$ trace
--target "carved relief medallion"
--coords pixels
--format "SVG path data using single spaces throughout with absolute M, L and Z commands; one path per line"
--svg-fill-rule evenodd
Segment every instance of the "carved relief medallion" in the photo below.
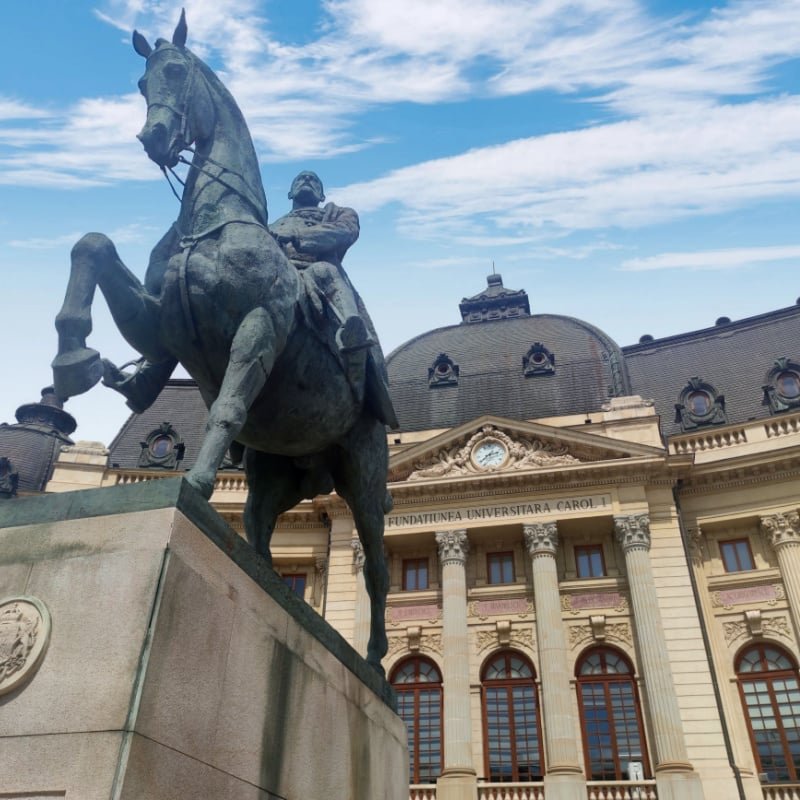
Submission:
M 49 613 L 43 603 L 36 598 L 21 596 L 0 599 L 0 695 L 12 691 L 31 678 L 40 664 L 49 640 L 51 623 Z

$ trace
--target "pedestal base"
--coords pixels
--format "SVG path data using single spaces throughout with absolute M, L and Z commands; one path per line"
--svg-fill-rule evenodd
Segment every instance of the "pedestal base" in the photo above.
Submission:
M 84 800 L 278 800 L 282 798 L 321 798 L 357 800 L 408 800 L 406 730 L 392 708 L 392 689 L 232 531 L 198 494 L 178 478 L 128 486 L 19 499 L 0 504 L 0 599 L 29 596 L 45 604 L 53 621 L 49 645 L 28 678 L 0 698 L 0 794 L 23 798 L 80 798 Z

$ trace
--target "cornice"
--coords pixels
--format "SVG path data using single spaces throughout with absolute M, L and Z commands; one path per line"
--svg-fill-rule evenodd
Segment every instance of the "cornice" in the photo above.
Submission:
M 729 489 L 757 485 L 761 483 L 796 479 L 800 478 L 800 447 L 792 449 L 797 451 L 790 454 L 783 452 L 777 460 L 774 452 L 741 457 L 720 462 L 704 464 L 696 467 L 688 473 L 680 487 L 681 494 L 687 496 L 707 493 L 710 487 L 714 489 Z

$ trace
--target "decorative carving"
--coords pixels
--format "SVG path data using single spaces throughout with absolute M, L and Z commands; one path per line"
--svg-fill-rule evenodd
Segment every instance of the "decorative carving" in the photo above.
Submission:
M 785 599 L 784 587 L 780 584 L 764 584 L 766 585 L 744 587 L 735 589 L 711 591 L 712 606 L 730 610 L 736 605 L 746 604 L 756 602 L 764 602 L 771 606 L 776 605 L 777 601 Z
M 387 657 L 391 657 L 397 653 L 405 650 L 407 646 L 407 637 L 404 635 L 400 636 L 390 636 L 388 639 L 388 644 Z
M 437 623 L 441 616 L 441 607 L 434 604 L 423 604 L 425 605 L 401 606 L 391 606 L 387 609 L 386 616 L 387 620 L 391 625 L 395 626 L 403 622 L 423 620 L 433 624 Z
M 764 394 L 764 404 L 769 406 L 772 413 L 779 413 L 800 407 L 800 364 L 785 357 L 775 360 L 772 368 L 768 371 L 763 388 Z
M 437 477 L 449 477 L 470 474 L 480 474 L 494 467 L 482 467 L 476 464 L 471 456 L 474 449 L 485 439 L 493 439 L 499 441 L 506 448 L 507 457 L 502 464 L 494 469 L 513 470 L 541 469 L 580 463 L 579 459 L 569 454 L 567 449 L 537 438 L 518 436 L 512 439 L 509 435 L 491 425 L 485 425 L 465 442 L 441 449 L 433 457 L 414 463 L 414 470 L 409 476 L 409 480 Z
M 529 553 L 533 558 L 542 555 L 555 556 L 558 544 L 558 535 L 557 524 L 554 522 L 547 523 L 527 524 L 523 526 L 523 530 L 525 543 Z
M 14 469 L 11 461 L 6 457 L 0 457 L 0 499 L 14 497 L 16 497 L 19 480 L 19 475 Z
M 785 545 L 800 543 L 800 516 L 796 510 L 785 513 L 761 517 L 761 529 L 767 538 L 771 546 L 776 550 Z
M 726 643 L 729 644 L 746 635 L 756 638 L 768 635 L 775 637 L 791 638 L 789 623 L 786 616 L 763 618 L 759 610 L 744 612 L 745 620 L 723 622 L 723 630 Z
M 703 563 L 705 555 L 705 541 L 701 530 L 698 526 L 693 528 L 688 528 L 686 532 L 688 549 L 693 562 L 698 565 Z
M 612 608 L 619 613 L 625 613 L 629 608 L 626 596 L 618 592 L 596 592 L 592 593 L 566 594 L 561 596 L 561 606 L 563 611 L 576 615 L 585 610 L 591 609 Z
M 448 531 L 440 531 L 435 534 L 435 537 L 438 548 L 440 561 L 442 565 L 451 564 L 457 564 L 464 565 L 469 551 L 469 545 L 466 530 L 450 530 Z
M 496 623 L 494 630 L 480 630 L 475 635 L 475 641 L 478 652 L 482 652 L 487 649 L 499 646 L 515 646 L 532 652 L 535 647 L 535 639 L 531 626 L 514 627 L 510 622 L 507 638 L 504 627 L 500 628 L 503 623 Z
M 469 602 L 468 610 L 470 617 L 476 617 L 484 621 L 490 616 L 494 616 L 502 614 L 515 614 L 518 618 L 523 619 L 532 613 L 534 609 L 532 602 L 526 598 L 516 598 L 512 599 L 482 600 Z
M 675 422 L 681 424 L 681 431 L 687 431 L 710 425 L 723 424 L 727 423 L 724 395 L 720 394 L 714 386 L 696 377 L 691 377 L 681 393 L 678 402 L 675 406 L 676 413 Z
M 165 421 L 156 429 L 150 432 L 144 441 L 140 442 L 141 448 L 138 467 L 155 467 L 165 469 L 176 469 L 179 462 L 184 458 L 185 446 L 177 432 L 170 423 Z
M 407 645 L 410 652 L 418 652 L 420 648 L 421 628 L 417 626 L 406 628 Z
M 555 356 L 541 343 L 536 341 L 523 358 L 523 369 L 525 377 L 531 377 L 549 375 L 554 375 Z
M 32 677 L 42 658 L 49 639 L 50 631 L 50 616 L 44 604 L 35 597 L 12 597 L 0 601 L 0 695 L 17 688 Z
M 444 386 L 457 385 L 459 376 L 459 366 L 445 353 L 441 353 L 434 361 L 428 371 L 428 380 L 430 388 Z
M 618 542 L 624 552 L 636 549 L 649 550 L 651 542 L 649 517 L 646 513 L 641 515 L 614 516 L 614 524 Z
M 590 623 L 583 625 L 574 625 L 569 627 L 569 646 L 573 649 L 587 641 L 603 641 L 614 640 L 628 645 L 632 645 L 632 636 L 630 626 L 627 622 L 608 624 L 603 616 L 599 618 L 590 618 Z M 591 623 L 591 619 L 598 619 L 596 626 Z M 603 619 L 603 625 L 598 621 Z M 598 632 L 603 635 L 598 636 Z
M 351 540 L 351 547 L 353 551 L 353 570 L 357 573 L 362 572 L 365 564 L 365 555 L 361 541 L 357 538 Z
M 428 634 L 422 637 L 420 644 L 423 651 L 429 651 L 434 652 L 441 656 L 443 653 L 443 644 L 442 635 L 439 633 L 431 633 L 433 634 Z

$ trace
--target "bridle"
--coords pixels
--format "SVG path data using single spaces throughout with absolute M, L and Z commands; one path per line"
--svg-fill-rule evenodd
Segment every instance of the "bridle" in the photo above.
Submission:
M 255 196 L 243 175 L 206 155 L 203 160 L 221 169 L 220 174 L 214 174 L 195 162 L 187 160 L 180 152 L 177 161 L 197 170 L 211 179 L 218 182 L 241 197 L 246 202 L 253 207 L 257 217 L 261 217 L 261 204 Z M 188 144 L 188 117 L 190 93 L 194 87 L 198 70 L 195 59 L 181 55 L 188 63 L 188 73 L 179 96 L 174 105 L 159 100 L 148 104 L 148 109 L 156 107 L 165 108 L 180 119 L 180 139 L 184 149 L 196 156 L 196 150 Z M 160 168 L 174 196 L 182 203 L 183 197 L 179 195 L 169 177 L 166 170 L 184 187 L 185 183 L 173 168 L 162 165 Z M 235 186 L 221 177 L 226 172 L 239 178 L 243 188 Z M 176 46 L 169 49 L 179 50 Z

